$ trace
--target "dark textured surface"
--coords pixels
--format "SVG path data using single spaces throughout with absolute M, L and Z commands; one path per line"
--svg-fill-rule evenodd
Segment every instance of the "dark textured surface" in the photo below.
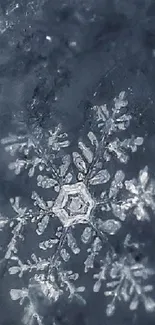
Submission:
M 123 167 L 127 179 L 137 178 L 139 171 L 147 164 L 151 179 L 155 176 L 154 168 L 155 158 L 155 114 L 154 110 L 155 94 L 155 78 L 154 74 L 155 58 L 155 6 L 153 1 L 147 0 L 89 0 L 73 1 L 48 0 L 20 1 L 18 8 L 14 9 L 16 2 L 8 0 L 0 0 L 0 135 L 1 139 L 7 136 L 9 132 L 18 134 L 20 125 L 20 131 L 25 132 L 43 148 L 45 139 L 41 135 L 59 123 L 63 124 L 63 129 L 71 138 L 70 152 L 76 151 L 77 139 L 85 135 L 93 126 L 93 122 L 90 108 L 95 105 L 107 104 L 123 90 L 127 92 L 129 111 L 133 118 L 133 122 L 128 135 L 134 134 L 145 139 L 145 144 L 131 158 L 128 164 Z M 108 318 L 105 313 L 106 305 L 102 291 L 96 295 L 91 293 L 92 275 L 84 275 L 84 282 L 88 284 L 86 295 L 87 304 L 83 307 L 74 300 L 68 304 L 68 296 L 64 294 L 55 304 L 49 306 L 45 298 L 36 296 L 36 304 L 43 318 L 43 325 L 138 325 L 154 325 L 154 313 L 146 313 L 142 304 L 137 311 L 131 312 L 125 304 L 121 301 L 114 317 Z M 111 243 L 118 256 L 131 253 L 136 262 L 140 262 L 148 258 L 147 266 L 155 271 L 155 258 L 154 254 L 155 236 L 155 226 L 154 213 L 150 211 L 150 222 L 140 223 L 127 221 L 117 236 L 112 238 Z M 31 191 L 37 188 L 35 180 L 27 176 L 27 171 L 23 171 L 20 175 L 16 175 L 7 168 L 12 159 L 1 143 L 0 148 L 0 204 L 1 214 L 12 218 L 12 210 L 9 203 L 10 197 L 21 196 L 25 206 L 31 207 Z M 1 238 L 0 303 L 0 325 L 21 325 L 23 312 L 16 302 L 12 302 L 8 293 L 10 288 L 25 287 L 28 281 L 28 277 L 20 278 L 16 277 L 12 279 L 7 273 L 8 262 L 4 261 L 3 256 L 11 235 L 9 227 L 6 231 L 0 233 Z M 29 227 L 24 234 L 25 241 L 20 253 L 26 260 L 33 252 L 38 253 L 38 240 L 33 234 L 33 227 Z M 121 246 L 125 236 L 130 232 L 134 242 L 140 243 L 137 251 L 128 252 Z M 83 262 L 82 252 L 80 256 L 71 261 L 70 269 L 83 273 L 80 269 Z M 122 168 L 120 163 L 113 160 L 110 166 L 111 170 Z M 53 229 L 49 228 L 43 239 L 49 238 Z M 99 262 L 96 260 L 95 274 L 99 268 Z M 32 323 L 26 323 L 26 325 L 37 324 L 36 320 Z M 39 188 L 39 195 L 43 195 L 42 189 Z M 128 136 L 127 130 L 124 138 Z M 51 36 L 51 41 L 46 37 Z M 154 277 L 151 284 L 155 283 Z

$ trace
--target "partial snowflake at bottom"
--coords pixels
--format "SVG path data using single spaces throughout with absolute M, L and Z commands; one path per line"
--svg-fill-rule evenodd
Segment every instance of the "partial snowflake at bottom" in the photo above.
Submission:
M 150 221 L 151 215 L 155 208 L 155 182 L 149 176 L 149 170 L 147 166 L 143 167 L 135 178 L 128 179 L 126 171 L 129 161 L 137 151 L 145 146 L 145 140 L 141 134 L 132 135 L 132 117 L 125 92 L 123 90 L 112 102 L 98 106 L 93 106 L 90 113 L 92 121 L 90 129 L 84 129 L 79 138 L 76 150 L 72 150 L 71 140 L 60 124 L 47 131 L 36 129 L 38 137 L 28 133 L 27 129 L 23 122 L 19 124 L 19 130 L 17 134 L 10 134 L 1 140 L 7 153 L 11 155 L 11 161 L 8 167 L 18 178 L 28 172 L 27 178 L 32 179 L 35 184 L 31 194 L 31 206 L 25 205 L 22 197 L 9 198 L 13 213 L 9 217 L 1 216 L 0 223 L 2 234 L 10 232 L 8 243 L 2 244 L 0 249 L 3 254 L 1 262 L 4 268 L 4 277 L 7 273 L 16 279 L 17 287 L 10 289 L 10 296 L 13 301 L 18 301 L 24 310 L 24 315 L 22 320 L 25 325 L 44 324 L 44 316 L 41 310 L 41 306 L 51 307 L 63 297 L 70 303 L 74 301 L 79 304 L 87 304 L 88 291 L 93 295 L 103 292 L 103 299 L 107 306 L 105 312 L 108 317 L 113 316 L 120 304 L 128 304 L 130 312 L 136 311 L 142 303 L 146 312 L 155 312 L 155 301 L 153 295 L 154 288 L 150 282 L 154 276 L 154 270 L 148 266 L 147 258 L 137 263 L 127 248 L 138 249 L 140 244 L 132 241 L 132 232 L 124 235 L 124 253 L 116 253 L 113 244 L 113 238 L 118 238 L 123 228 L 133 222 L 137 228 Z M 21 287 L 21 279 L 26 286 Z M 32 239 L 33 247 L 28 246 Z M 98 264 L 98 273 L 94 266 Z

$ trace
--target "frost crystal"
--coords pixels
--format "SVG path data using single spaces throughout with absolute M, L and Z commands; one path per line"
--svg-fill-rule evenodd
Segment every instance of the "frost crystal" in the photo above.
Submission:
M 107 288 L 107 291 L 105 291 L 105 297 L 112 297 L 112 301 L 107 307 L 107 315 L 111 316 L 114 312 L 116 307 L 116 303 L 117 299 L 120 300 L 124 300 L 125 302 L 129 302 L 129 306 L 130 310 L 136 310 L 141 301 L 144 305 L 146 311 L 155 311 L 155 301 L 147 295 L 154 290 L 152 285 L 143 284 L 144 281 L 154 274 L 153 270 L 146 268 L 144 264 L 139 263 L 135 263 L 135 261 L 130 258 L 121 258 L 121 259 L 113 263 L 112 264 L 110 272 L 110 276 L 112 280 L 106 284 Z
M 115 254 L 111 255 L 107 253 L 106 260 L 102 261 L 103 265 L 99 273 L 94 275 L 94 279 L 98 280 L 95 283 L 93 288 L 94 292 L 99 292 L 104 281 L 106 282 L 106 289 L 103 294 L 112 301 L 107 305 L 106 312 L 108 316 L 112 316 L 115 312 L 118 301 L 123 301 L 129 304 L 129 310 L 136 310 L 141 303 L 144 304 L 145 310 L 151 312 L 155 311 L 155 301 L 148 295 L 153 293 L 154 287 L 146 282 L 149 278 L 153 276 L 155 273 L 151 268 L 146 267 L 147 260 L 145 260 L 141 263 L 135 262 L 134 258 L 129 254 L 126 256 L 121 256 L 119 257 Z M 125 239 L 124 246 L 132 246 L 139 247 L 136 243 L 129 244 L 128 235 Z
M 155 208 L 155 183 L 154 181 L 150 181 L 149 178 L 148 168 L 147 165 L 144 169 L 139 172 L 139 177 L 137 182 L 136 178 L 129 181 L 125 181 L 125 185 L 126 189 L 130 192 L 130 196 L 127 200 L 125 204 L 126 204 L 126 209 L 130 209 L 133 208 L 133 212 L 135 216 L 136 216 L 138 220 L 142 220 L 149 219 L 149 215 L 147 209 L 148 208 L 152 209 L 154 212 Z
M 100 267 L 99 272 L 92 275 L 95 281 L 93 290 L 96 294 L 101 289 L 104 281 L 106 288 L 104 295 L 112 298 L 106 309 L 107 315 L 112 315 L 121 300 L 128 302 L 130 311 L 137 309 L 140 302 L 144 304 L 146 311 L 155 311 L 155 302 L 149 295 L 153 290 L 153 285 L 142 283 L 155 273 L 143 263 L 137 263 L 131 255 L 121 256 L 116 255 L 110 241 L 112 236 L 116 235 L 123 226 L 123 222 L 128 218 L 128 222 L 132 222 L 132 215 L 136 216 L 137 220 L 150 220 L 149 212 L 155 210 L 155 182 L 149 179 L 148 166 L 141 170 L 137 179 L 127 180 L 124 166 L 143 143 L 143 137 L 130 134 L 130 125 L 132 118 L 130 114 L 125 92 L 122 91 L 109 107 L 105 104 L 99 106 L 95 105 L 91 109 L 94 121 L 93 125 L 85 137 L 81 135 L 74 152 L 70 152 L 70 141 L 61 124 L 43 133 L 40 128 L 35 130 L 35 135 L 24 133 L 17 135 L 10 135 L 0 141 L 11 156 L 11 161 L 8 168 L 17 175 L 26 170 L 36 183 L 31 194 L 31 208 L 23 206 L 23 198 L 16 197 L 9 200 L 14 213 L 10 218 L 0 217 L 0 230 L 10 229 L 11 233 L 7 245 L 3 249 L 7 267 L 9 274 L 21 277 L 27 274 L 29 280 L 27 288 L 11 288 L 10 293 L 12 300 L 18 300 L 20 304 L 25 306 L 23 321 L 24 325 L 44 324 L 44 316 L 41 312 L 38 296 L 48 305 L 53 304 L 63 295 L 68 298 L 69 303 L 73 298 L 82 303 L 86 303 L 84 295 L 85 285 L 80 282 L 83 277 L 69 269 L 70 261 L 75 260 L 75 266 L 84 253 L 85 258 L 82 272 L 90 277 L 96 262 Z M 35 236 L 39 236 L 37 247 L 32 247 L 31 256 L 25 261 L 19 249 L 25 244 L 26 232 L 27 228 L 35 232 Z M 104 254 L 105 244 L 109 247 L 109 251 Z M 128 240 L 128 236 L 122 245 L 126 247 Z M 131 136 L 125 138 L 126 129 Z M 120 169 L 117 168 L 119 161 Z

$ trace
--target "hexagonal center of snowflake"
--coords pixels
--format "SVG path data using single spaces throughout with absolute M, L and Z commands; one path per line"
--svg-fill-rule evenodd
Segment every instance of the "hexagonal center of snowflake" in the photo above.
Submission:
M 87 211 L 89 205 L 86 201 L 85 203 L 83 199 L 79 194 L 74 196 L 70 196 L 69 195 L 68 200 L 66 207 L 66 211 L 67 210 L 69 215 L 72 216 L 80 214 L 78 213 L 82 214 L 85 214 Z
M 69 185 L 64 185 L 61 189 L 57 199 L 53 207 L 53 212 L 57 215 L 64 226 L 68 226 L 72 224 L 79 223 L 84 223 L 88 221 L 91 211 L 94 206 L 94 202 L 88 190 L 84 184 L 84 183 L 80 182 L 75 184 Z

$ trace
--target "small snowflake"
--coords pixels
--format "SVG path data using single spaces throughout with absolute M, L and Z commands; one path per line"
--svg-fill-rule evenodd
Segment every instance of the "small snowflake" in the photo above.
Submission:
M 101 269 L 99 273 L 94 275 L 94 279 L 97 280 L 93 288 L 94 292 L 100 292 L 102 283 L 104 280 L 106 284 L 106 291 L 105 289 L 104 294 L 107 298 L 111 298 L 111 302 L 107 306 L 106 312 L 107 316 L 112 316 L 115 312 L 118 301 L 123 301 L 129 304 L 129 309 L 133 311 L 137 309 L 141 302 L 143 303 L 146 311 L 152 312 L 155 311 L 155 301 L 148 295 L 153 293 L 154 287 L 146 282 L 149 278 L 155 275 L 155 273 L 153 269 L 146 267 L 146 259 L 142 262 L 135 262 L 135 260 L 130 254 L 126 254 L 126 256 L 117 256 L 116 254 L 110 255 L 108 254 L 105 259 L 102 263 Z M 129 244 L 130 237 L 129 239 L 127 235 L 124 242 L 124 247 L 131 246 L 136 248 L 139 246 L 135 243 Z
M 130 192 L 130 196 L 127 200 L 125 204 L 126 205 L 126 209 L 130 209 L 133 208 L 133 212 L 134 214 L 137 218 L 137 220 L 145 220 L 145 219 L 149 220 L 149 215 L 147 209 L 148 208 L 152 209 L 154 212 L 155 208 L 155 183 L 154 181 L 150 181 L 149 178 L 148 168 L 147 165 L 144 169 L 139 172 L 139 176 L 138 180 L 134 179 L 133 179 L 129 181 L 125 181 L 125 185 L 126 189 Z

